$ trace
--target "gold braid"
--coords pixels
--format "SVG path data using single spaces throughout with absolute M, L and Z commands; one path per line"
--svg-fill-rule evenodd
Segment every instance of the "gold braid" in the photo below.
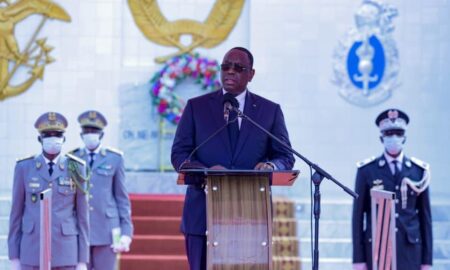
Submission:
M 71 178 L 74 180 L 75 184 L 79 190 L 81 190 L 86 196 L 89 192 L 90 188 L 90 182 L 91 172 L 86 166 L 86 177 L 83 176 L 79 171 L 79 167 L 76 161 L 69 159 L 68 163 L 68 167 L 70 174 Z M 82 188 L 84 183 L 86 184 L 86 188 Z

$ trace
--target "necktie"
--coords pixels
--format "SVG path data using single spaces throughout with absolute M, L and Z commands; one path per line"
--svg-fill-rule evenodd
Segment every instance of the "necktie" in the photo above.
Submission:
M 94 162 L 94 158 L 95 154 L 96 153 L 92 152 L 88 155 L 90 155 L 90 160 L 89 165 L 91 169 L 92 167 Z
M 51 176 L 53 172 L 53 166 L 54 164 L 51 160 L 48 164 L 49 168 L 48 170 L 49 172 L 50 177 Z
M 398 162 L 397 160 L 393 160 L 392 162 L 394 166 L 393 165 L 394 169 L 394 178 L 397 180 L 399 176 L 400 171 L 398 167 Z
M 234 121 L 229 123 L 228 128 L 229 137 L 232 150 L 233 154 L 238 140 L 239 132 L 239 128 L 237 116 L 237 112 L 233 111 L 230 111 L 230 113 L 229 117 L 230 121 Z

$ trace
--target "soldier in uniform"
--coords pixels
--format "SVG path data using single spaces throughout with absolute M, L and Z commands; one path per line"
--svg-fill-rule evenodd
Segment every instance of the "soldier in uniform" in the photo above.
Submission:
M 384 153 L 378 157 L 374 157 L 358 163 L 355 192 L 359 194 L 359 198 L 354 200 L 352 225 L 353 241 L 353 269 L 358 270 L 372 269 L 371 245 L 372 240 L 371 229 L 371 206 L 370 189 L 375 188 L 382 189 L 396 193 L 396 223 L 397 269 L 420 270 L 431 269 L 432 261 L 432 224 L 429 193 L 430 172 L 429 165 L 419 159 L 405 156 L 403 149 L 406 140 L 405 131 L 410 119 L 405 113 L 397 109 L 390 109 L 381 113 L 375 121 L 381 132 L 380 140 L 384 146 Z
M 61 147 L 65 140 L 64 133 L 67 126 L 67 121 L 61 113 L 49 112 L 40 116 L 36 121 L 35 126 L 39 133 L 38 140 L 41 144 L 43 149 L 42 153 L 18 160 L 15 168 L 8 240 L 9 259 L 11 260 L 12 269 L 18 270 L 39 269 L 40 260 L 39 256 L 40 230 L 40 210 L 39 193 L 49 188 L 52 188 L 52 238 L 51 242 L 52 258 L 51 263 L 52 269 L 75 269 L 79 270 L 86 269 L 89 257 L 89 218 L 87 197 L 83 186 L 85 178 L 85 162 L 71 154 L 61 155 Z
M 86 111 L 79 116 L 78 120 L 81 126 L 82 131 L 80 135 L 84 143 L 84 147 L 73 150 L 72 153 L 87 162 L 90 172 L 90 200 L 89 198 L 91 227 L 90 240 L 90 251 L 91 259 L 88 268 L 99 270 L 111 270 L 115 269 L 117 258 L 117 253 L 129 251 L 129 247 L 132 239 L 133 227 L 131 220 L 131 212 L 129 199 L 125 184 L 124 161 L 121 152 L 109 147 L 102 147 L 101 142 L 104 134 L 103 130 L 107 124 L 107 121 L 101 113 L 96 111 Z

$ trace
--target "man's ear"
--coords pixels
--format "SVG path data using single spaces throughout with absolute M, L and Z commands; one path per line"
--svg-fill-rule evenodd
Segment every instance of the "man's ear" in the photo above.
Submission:
M 378 137 L 380 138 L 381 143 L 384 143 L 383 136 Z
M 100 134 L 99 140 L 100 138 L 100 141 L 103 137 L 104 136 L 104 132 L 102 131 Z
M 405 135 L 402 143 L 405 144 L 407 139 L 407 137 Z
M 37 137 L 38 142 L 42 144 L 42 138 L 39 134 Z
M 251 82 L 255 74 L 255 69 L 252 69 L 250 72 L 249 80 L 247 81 Z
M 63 135 L 63 143 L 65 143 L 66 139 L 65 135 L 64 137 Z

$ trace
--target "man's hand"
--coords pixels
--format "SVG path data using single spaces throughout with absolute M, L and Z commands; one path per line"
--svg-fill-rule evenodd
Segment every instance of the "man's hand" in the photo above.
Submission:
M 86 263 L 79 262 L 76 266 L 75 270 L 87 270 L 87 266 Z
M 368 268 L 367 269 L 367 264 L 365 263 L 354 263 L 353 266 L 353 270 L 367 270 Z
M 421 265 L 421 270 L 431 270 L 432 268 L 432 266 L 430 265 Z
M 111 245 L 111 247 L 115 253 L 128 252 L 130 249 L 130 245 L 132 240 L 129 236 L 125 235 L 122 235 L 120 239 L 120 243 L 117 245 Z
M 21 270 L 21 266 L 20 261 L 19 259 L 12 259 L 11 262 L 11 270 Z
M 257 170 L 273 170 L 275 169 L 272 163 L 266 162 L 259 162 L 255 167 L 254 169 Z
M 226 170 L 226 168 L 221 165 L 215 165 L 211 167 L 208 169 L 215 170 Z

